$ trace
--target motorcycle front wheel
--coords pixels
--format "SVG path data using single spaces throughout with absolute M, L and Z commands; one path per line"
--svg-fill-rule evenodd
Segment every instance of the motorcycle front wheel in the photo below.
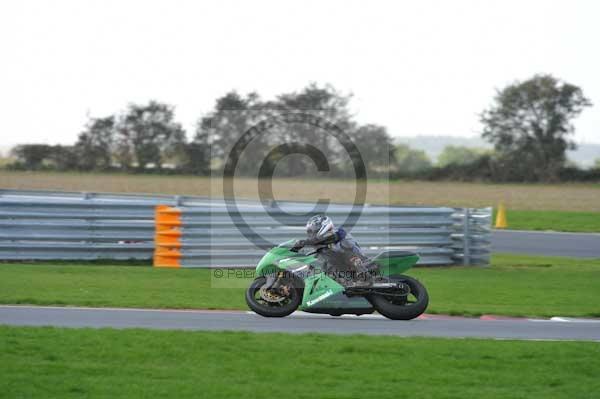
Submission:
M 302 299 L 300 290 L 290 286 L 288 293 L 284 296 L 266 291 L 262 289 L 268 279 L 262 276 L 255 279 L 246 291 L 245 299 L 247 304 L 251 310 L 260 315 L 266 317 L 284 317 L 294 312 L 299 306 Z
M 399 297 L 391 295 L 372 294 L 367 297 L 369 301 L 378 312 L 389 319 L 398 320 L 410 320 L 415 318 L 424 313 L 428 305 L 429 299 L 428 293 L 425 287 L 417 280 L 411 277 L 404 275 L 390 276 L 390 280 L 394 282 L 401 282 L 407 284 L 410 288 L 410 294 L 407 296 Z

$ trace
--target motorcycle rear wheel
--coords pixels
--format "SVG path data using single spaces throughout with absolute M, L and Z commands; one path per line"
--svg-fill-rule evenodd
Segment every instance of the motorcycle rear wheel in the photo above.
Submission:
M 410 287 L 412 297 L 408 298 L 408 301 L 391 296 L 387 296 L 378 294 L 371 294 L 366 298 L 380 314 L 390 319 L 397 320 L 410 320 L 415 318 L 424 313 L 428 305 L 429 299 L 428 293 L 425 287 L 417 280 L 411 277 L 404 275 L 389 276 L 391 281 L 403 282 Z
M 246 291 L 245 299 L 247 304 L 251 310 L 260 315 L 266 317 L 285 317 L 292 313 L 299 307 L 302 298 L 300 290 L 293 288 L 291 289 L 288 297 L 282 302 L 269 302 L 257 296 L 262 286 L 266 284 L 267 278 L 262 276 L 254 280 Z

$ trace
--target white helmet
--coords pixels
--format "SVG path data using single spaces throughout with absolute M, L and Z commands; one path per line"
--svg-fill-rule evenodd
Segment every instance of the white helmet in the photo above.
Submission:
M 334 233 L 334 225 L 331 219 L 324 215 L 315 215 L 308 220 L 306 227 L 307 234 L 310 239 L 322 238 L 327 237 Z

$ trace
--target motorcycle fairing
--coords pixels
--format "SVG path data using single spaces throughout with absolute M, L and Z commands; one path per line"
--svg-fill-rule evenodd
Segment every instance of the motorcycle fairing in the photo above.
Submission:
M 327 274 L 322 272 L 308 277 L 304 280 L 305 285 L 302 302 L 300 309 L 304 310 L 321 304 L 325 300 L 344 292 L 345 288 L 333 279 L 326 275 Z

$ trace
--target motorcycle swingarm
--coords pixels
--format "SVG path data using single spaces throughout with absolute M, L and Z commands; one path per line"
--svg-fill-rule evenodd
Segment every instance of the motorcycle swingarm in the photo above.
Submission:
M 401 283 L 376 283 L 369 287 L 350 287 L 346 288 L 345 293 L 348 296 L 363 296 L 371 294 L 377 294 L 398 296 L 399 297 L 406 296 L 410 294 L 410 288 L 408 285 Z

